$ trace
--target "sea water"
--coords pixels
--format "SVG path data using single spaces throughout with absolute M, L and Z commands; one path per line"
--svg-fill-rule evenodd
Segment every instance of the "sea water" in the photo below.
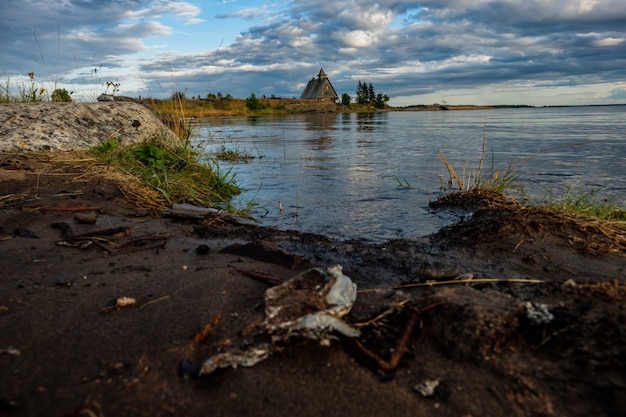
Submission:
M 344 239 L 364 239 L 375 242 L 399 238 L 420 238 L 456 221 L 464 214 L 457 211 L 436 211 L 429 209 L 428 203 L 458 186 L 438 156 L 440 151 L 465 184 L 477 173 L 482 158 L 481 174 L 488 175 L 496 171 L 517 174 L 516 186 L 523 187 L 523 191 L 510 190 L 512 196 L 533 201 L 554 200 L 564 196 L 585 193 L 626 207 L 626 105 L 552 108 L 513 108 L 489 110 L 355 113 L 295 115 L 281 117 L 221 118 L 194 125 L 193 144 L 208 155 L 220 149 L 228 149 L 250 157 L 247 161 L 218 161 L 220 172 L 234 172 L 236 181 L 245 190 L 231 201 L 235 207 L 253 206 L 251 213 L 261 225 L 317 233 Z

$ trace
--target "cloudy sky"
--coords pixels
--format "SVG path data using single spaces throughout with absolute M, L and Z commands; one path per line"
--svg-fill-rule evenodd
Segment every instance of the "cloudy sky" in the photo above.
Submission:
M 86 101 L 105 91 L 107 81 L 119 82 L 121 95 L 164 97 L 181 90 L 191 97 L 220 92 L 240 97 L 268 95 L 298 98 L 306 83 L 323 67 L 338 93 L 354 94 L 359 79 L 373 84 L 376 90 L 391 96 L 391 105 L 428 104 L 445 101 L 450 104 L 520 104 L 541 105 L 626 103 L 626 2 L 622 0 L 429 0 L 400 2 L 392 0 L 295 0 L 291 1 L 213 0 L 204 1 L 138 0 L 3 0 L 0 24 L 0 85 L 19 84 L 30 70 L 46 88 L 64 86 Z

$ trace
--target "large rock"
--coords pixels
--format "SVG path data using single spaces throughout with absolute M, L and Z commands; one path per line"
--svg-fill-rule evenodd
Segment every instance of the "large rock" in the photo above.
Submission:
M 166 127 L 152 110 L 138 103 L 128 102 L 98 102 L 96 103 L 18 103 L 0 104 L 0 151 L 9 152 L 38 151 L 64 151 L 88 149 L 105 141 L 109 138 L 114 138 L 124 146 L 157 138 L 172 144 L 181 141 L 170 129 Z

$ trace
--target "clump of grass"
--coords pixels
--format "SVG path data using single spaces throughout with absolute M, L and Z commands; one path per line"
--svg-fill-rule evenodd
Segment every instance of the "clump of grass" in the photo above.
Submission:
M 463 176 L 460 176 L 452 165 L 446 159 L 441 149 L 438 149 L 438 156 L 448 171 L 450 175 L 449 185 L 456 183 L 459 191 L 488 191 L 503 194 L 512 189 L 519 188 L 515 183 L 518 177 L 514 170 L 510 167 L 502 171 L 496 168 L 492 157 L 491 169 L 487 172 L 483 172 L 483 168 L 486 150 L 486 132 L 485 130 L 481 155 L 477 169 L 466 171 L 464 167 Z
M 464 172 L 462 177 L 447 160 L 442 151 L 438 148 L 439 158 L 444 164 L 450 175 L 449 186 L 456 184 L 458 191 L 439 198 L 428 204 L 434 208 L 449 206 L 457 206 L 469 209 L 508 205 L 519 205 L 514 201 L 509 201 L 506 197 L 508 190 L 517 189 L 524 195 L 523 187 L 515 183 L 518 177 L 514 170 L 510 167 L 503 171 L 494 168 L 492 157 L 492 169 L 488 172 L 483 172 L 483 167 L 485 156 L 486 139 L 485 137 L 478 167 L 475 171 Z M 562 198 L 556 199 L 551 195 L 545 200 L 534 203 L 537 207 L 560 213 L 564 215 L 580 215 L 596 219 L 613 222 L 620 230 L 626 228 L 626 209 L 618 206 L 612 201 L 596 197 L 596 191 L 586 192 L 581 191 L 575 192 L 569 189 Z M 579 143 L 570 146 L 579 146 Z M 531 158 L 527 158 L 524 162 Z
M 613 201 L 597 197 L 597 190 L 593 190 L 589 192 L 585 192 L 581 190 L 575 191 L 568 188 L 565 193 L 561 198 L 555 198 L 551 196 L 546 200 L 538 204 L 549 208 L 591 216 L 597 218 L 613 221 L 626 222 L 626 209 L 620 207 Z
M 35 73 L 31 71 L 27 73 L 28 79 L 28 83 L 15 84 L 13 88 L 11 86 L 11 80 L 7 76 L 5 83 L 0 88 L 0 102 L 4 103 L 21 102 L 36 102 L 47 101 L 48 98 L 47 93 L 47 89 L 42 85 L 38 85 L 38 82 L 35 78 Z
M 230 169 L 224 173 L 220 172 L 217 166 L 211 166 L 209 162 L 201 162 L 200 155 L 189 146 L 187 141 L 180 145 L 169 145 L 156 141 L 125 147 L 121 147 L 115 139 L 110 139 L 102 144 L 92 149 L 92 154 L 101 161 L 114 167 L 137 179 L 158 192 L 159 200 L 150 205 L 163 205 L 175 203 L 187 203 L 205 206 L 224 206 L 231 197 L 239 193 L 241 189 L 236 185 L 235 176 Z
M 235 162 L 247 162 L 252 159 L 255 158 L 246 151 L 241 151 L 238 146 L 233 149 L 228 148 L 225 144 L 221 144 L 216 150 L 211 153 L 216 159 L 224 161 Z
M 626 283 L 620 282 L 617 280 L 610 281 L 599 281 L 599 282 L 580 284 L 580 291 L 587 291 L 603 295 L 608 297 L 612 299 L 626 299 Z

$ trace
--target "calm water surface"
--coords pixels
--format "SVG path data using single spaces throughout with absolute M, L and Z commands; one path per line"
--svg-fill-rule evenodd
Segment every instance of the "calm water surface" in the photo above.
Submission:
M 219 163 L 220 170 L 234 169 L 238 184 L 246 190 L 232 202 L 237 206 L 245 206 L 251 199 L 260 207 L 252 212 L 260 224 L 323 234 L 340 238 L 361 238 L 376 242 L 397 238 L 415 238 L 429 234 L 457 220 L 460 213 L 434 212 L 427 207 L 448 185 L 449 174 L 437 156 L 439 148 L 460 175 L 477 169 L 485 135 L 487 139 L 483 173 L 495 168 L 502 170 L 512 167 L 519 176 L 518 183 L 524 185 L 526 194 L 535 199 L 560 197 L 567 192 L 594 192 L 598 197 L 611 199 L 626 207 L 626 106 L 596 107 L 506 109 L 479 111 L 406 112 L 305 115 L 280 117 L 219 119 L 207 124 L 199 124 L 194 130 L 197 147 L 209 152 L 224 147 L 256 157 L 247 163 Z

